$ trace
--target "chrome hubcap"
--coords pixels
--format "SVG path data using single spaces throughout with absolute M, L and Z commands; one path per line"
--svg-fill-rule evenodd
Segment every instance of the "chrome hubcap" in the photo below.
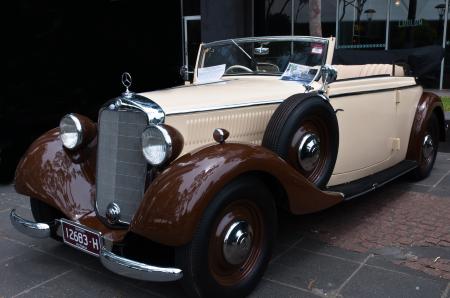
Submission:
M 432 138 L 431 135 L 426 135 L 423 142 L 422 147 L 423 155 L 425 159 L 427 159 L 433 155 L 434 151 L 434 143 Z
M 236 265 L 240 264 L 245 261 L 248 256 L 250 252 L 252 241 L 252 230 L 248 223 L 244 221 L 239 221 L 233 223 L 229 228 L 225 236 L 223 246 L 223 254 L 226 261 L 232 265 Z
M 317 164 L 319 160 L 320 154 L 320 140 L 316 134 L 312 133 L 308 133 L 301 139 L 300 144 L 298 150 L 298 160 L 300 165 L 304 170 L 309 171 L 313 170 Z

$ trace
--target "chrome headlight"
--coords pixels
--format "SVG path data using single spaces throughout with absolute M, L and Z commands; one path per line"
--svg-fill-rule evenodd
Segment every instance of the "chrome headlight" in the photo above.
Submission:
M 142 135 L 142 148 L 144 156 L 149 163 L 154 166 L 158 166 L 164 163 L 171 157 L 172 153 L 172 139 L 169 133 L 165 128 L 158 125 L 151 125 L 145 129 Z
M 68 114 L 63 117 L 60 122 L 59 129 L 60 127 L 60 137 L 63 144 L 67 149 L 75 149 L 82 143 L 83 137 L 83 133 L 82 126 L 80 120 L 76 116 L 72 114 Z

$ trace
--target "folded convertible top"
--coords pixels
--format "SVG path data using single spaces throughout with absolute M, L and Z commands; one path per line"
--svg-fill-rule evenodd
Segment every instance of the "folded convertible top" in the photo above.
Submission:
M 420 78 L 438 70 L 444 55 L 444 50 L 441 46 L 433 45 L 434 46 L 429 46 L 407 49 L 385 50 L 360 50 L 338 49 L 335 50 L 333 60 L 333 64 L 353 65 L 372 64 L 382 64 L 405 63 L 409 65 L 411 71 L 410 75 L 415 76 Z

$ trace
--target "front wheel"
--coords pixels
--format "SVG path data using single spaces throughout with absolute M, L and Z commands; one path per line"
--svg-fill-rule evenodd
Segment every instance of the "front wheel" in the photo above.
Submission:
M 216 196 L 208 206 L 190 243 L 182 247 L 176 249 L 176 263 L 183 271 L 182 285 L 190 296 L 199 297 L 243 297 L 247 295 L 254 289 L 261 278 L 270 259 L 276 231 L 276 209 L 274 200 L 266 186 L 258 179 L 251 177 L 240 178 L 229 184 L 220 192 Z

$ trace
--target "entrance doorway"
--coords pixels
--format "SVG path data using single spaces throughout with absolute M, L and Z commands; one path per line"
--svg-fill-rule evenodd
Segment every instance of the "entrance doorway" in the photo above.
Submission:
M 198 50 L 201 43 L 201 15 L 196 15 L 194 16 L 184 16 L 183 19 L 183 65 L 187 66 L 189 71 L 193 71 L 196 61 Z

